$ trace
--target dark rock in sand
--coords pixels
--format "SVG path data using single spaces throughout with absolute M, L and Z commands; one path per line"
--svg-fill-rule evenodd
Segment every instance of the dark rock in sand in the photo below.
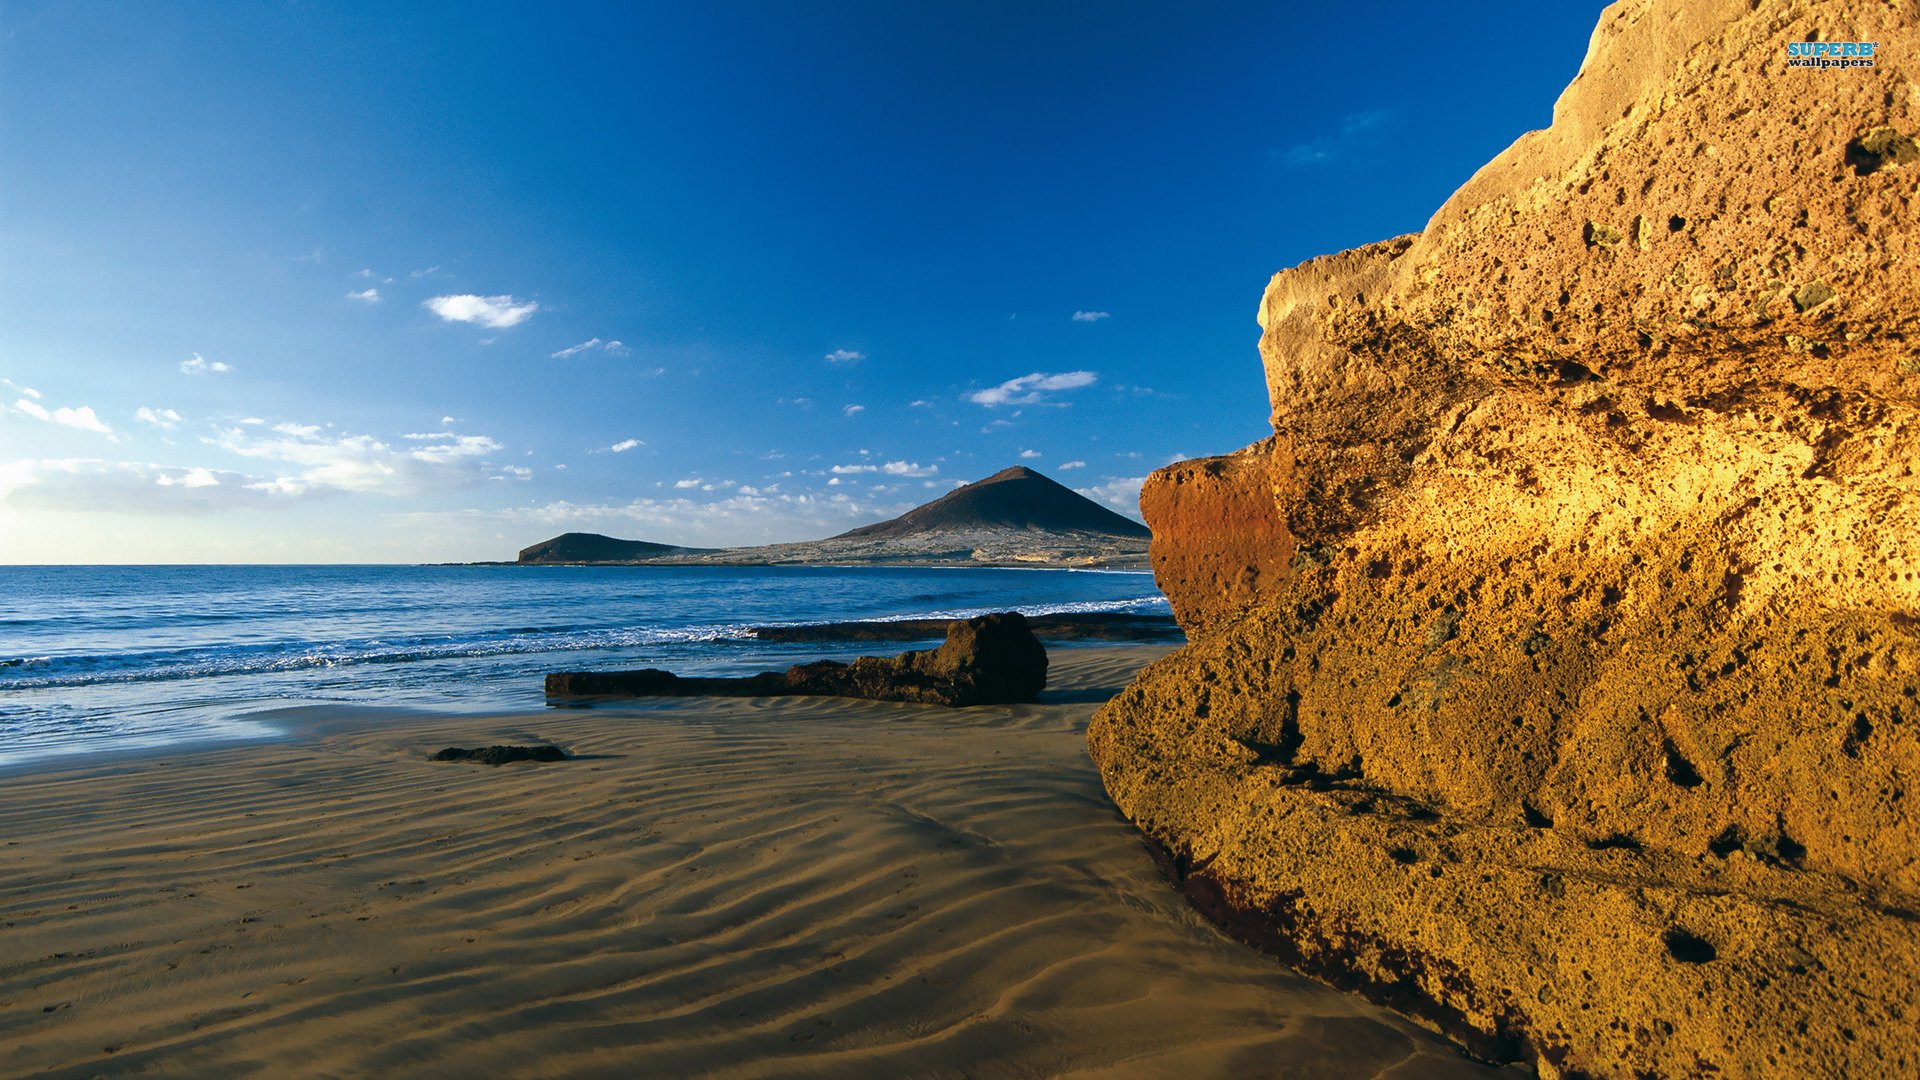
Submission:
M 493 745 L 483 748 L 470 749 L 457 747 L 446 748 L 433 755 L 431 760 L 469 762 L 495 766 L 518 761 L 552 762 L 565 760 L 566 756 L 559 748 L 551 746 L 523 746 Z
M 824 660 L 742 678 L 682 677 L 657 669 L 611 672 L 556 672 L 546 676 L 546 695 L 551 698 L 614 696 L 836 696 L 957 706 L 1034 702 L 1046 683 L 1047 653 L 1020 613 L 1001 613 L 948 623 L 945 642 L 938 649 L 906 652 L 895 658 L 858 657 L 850 664 Z
M 1042 641 L 1092 640 L 1142 642 L 1180 641 L 1184 634 L 1171 616 L 1118 613 L 1067 613 L 1026 617 L 1030 630 Z M 907 620 L 850 622 L 750 628 L 749 633 L 758 640 L 789 642 L 842 641 L 911 641 L 943 637 L 951 623 L 946 619 L 911 619 Z

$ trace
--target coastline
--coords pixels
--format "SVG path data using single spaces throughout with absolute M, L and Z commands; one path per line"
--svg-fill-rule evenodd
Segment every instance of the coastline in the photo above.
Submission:
M 0 1039 L 15 1070 L 60 1075 L 202 1075 L 253 1068 L 335 1075 L 536 1073 L 542 1075 L 878 1076 L 1235 1074 L 1291 1062 L 1326 1076 L 1488 1076 L 1414 1025 L 1293 974 L 1216 933 L 1160 878 L 1102 792 L 1082 742 L 1088 715 L 1165 647 L 1130 645 L 1056 650 L 1052 685 L 1037 705 L 956 710 L 832 699 L 714 699 L 462 716 L 326 704 L 258 714 L 293 736 L 279 741 L 92 759 L 13 774 L 0 799 L 0 854 L 0 916 L 15 945 L 0 967 Z M 427 762 L 440 746 L 551 740 L 576 756 L 565 763 L 492 767 Z

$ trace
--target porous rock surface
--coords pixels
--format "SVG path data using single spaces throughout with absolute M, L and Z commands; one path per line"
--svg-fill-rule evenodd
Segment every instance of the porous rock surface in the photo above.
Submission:
M 1609 7 L 1549 129 L 1521 137 L 1443 205 L 1423 232 L 1304 263 L 1273 277 L 1259 309 L 1275 436 L 1242 452 L 1161 469 L 1142 492 L 1156 573 L 1192 643 L 1154 666 L 1094 718 L 1088 742 L 1110 793 L 1196 904 L 1238 935 L 1309 972 L 1421 1018 L 1482 1056 L 1570 1075 L 1886 1076 L 1920 1074 L 1920 793 L 1920 247 L 1915 5 L 1629 0 Z M 1787 41 L 1878 41 L 1874 69 L 1789 70 Z

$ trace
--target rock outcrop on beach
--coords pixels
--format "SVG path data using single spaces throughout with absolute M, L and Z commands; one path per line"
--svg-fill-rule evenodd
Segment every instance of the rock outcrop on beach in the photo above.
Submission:
M 558 762 L 566 759 L 565 753 L 557 747 L 546 745 L 535 746 L 501 745 L 497 744 L 479 748 L 447 747 L 433 755 L 431 760 L 443 762 L 465 762 L 496 766 L 517 762 Z
M 683 677 L 658 669 L 609 672 L 558 672 L 547 675 L 545 689 L 548 698 L 687 696 L 763 697 L 768 696 L 836 696 L 959 707 L 1033 702 L 1046 684 L 1048 655 L 1020 612 L 1006 612 L 949 622 L 944 642 L 937 649 L 905 652 L 894 658 L 859 657 L 849 663 L 824 660 L 742 678 Z
M 644 541 L 620 539 L 600 534 L 569 532 L 520 550 L 517 562 L 523 564 L 565 564 L 626 563 L 644 561 L 658 556 L 689 553 L 702 550 Z
M 1155 665 L 1095 717 L 1088 742 L 1109 791 L 1196 905 L 1236 934 L 1308 972 L 1415 1016 L 1489 1059 L 1535 1061 L 1543 1073 L 1608 1075 L 1873 1076 L 1920 1074 L 1913 1008 L 1920 995 L 1920 350 L 1920 178 L 1914 6 L 1630 0 L 1609 7 L 1549 129 L 1523 136 L 1442 205 L 1424 232 L 1313 260 L 1274 276 L 1258 311 L 1275 435 L 1236 454 L 1161 469 L 1143 491 L 1155 570 L 1193 644 Z M 1788 41 L 1877 41 L 1874 68 L 1789 69 Z
M 1183 639 L 1182 630 L 1172 617 L 1124 612 L 1073 612 L 1025 616 L 1029 628 L 1040 641 L 1172 642 Z M 749 628 L 748 635 L 758 640 L 788 642 L 877 641 L 902 641 L 930 639 L 945 636 L 952 621 L 944 619 L 896 619 L 848 622 L 769 625 Z

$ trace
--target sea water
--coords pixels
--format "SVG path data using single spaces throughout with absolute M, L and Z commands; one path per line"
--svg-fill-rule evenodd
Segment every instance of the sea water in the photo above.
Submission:
M 205 741 L 277 737 L 269 710 L 304 703 L 341 702 L 461 710 L 541 708 L 543 675 L 553 670 L 655 667 L 693 674 L 744 675 L 809 659 L 896 652 L 912 643 L 771 643 L 750 637 L 750 626 L 883 619 L 961 617 L 993 611 L 1167 613 L 1168 607 L 1147 573 L 973 568 L 397 566 L 111 566 L 103 567 L 0 567 L 0 768 L 66 757 Z

